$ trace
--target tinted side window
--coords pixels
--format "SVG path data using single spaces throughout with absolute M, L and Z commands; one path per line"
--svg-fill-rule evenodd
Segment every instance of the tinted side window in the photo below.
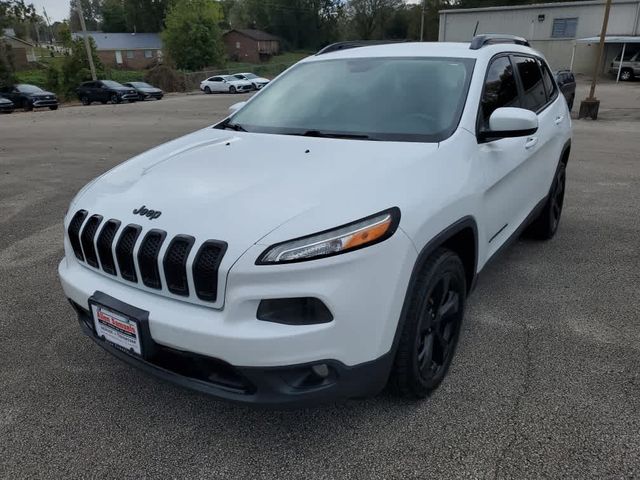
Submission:
M 488 128 L 489 118 L 496 109 L 503 107 L 520 107 L 517 86 L 512 65 L 508 57 L 501 57 L 494 60 L 490 65 L 485 82 L 481 102 L 481 116 L 480 120 L 482 129 Z
M 521 80 L 524 92 L 523 99 L 523 108 L 536 112 L 547 103 L 547 99 L 541 72 L 537 61 L 530 57 L 523 57 L 513 56 L 518 73 Z
M 557 90 L 556 85 L 548 68 L 544 62 L 538 60 L 539 66 L 542 72 L 544 85 L 547 96 L 547 101 L 553 101 L 557 96 Z M 567 77 L 565 73 L 564 79 L 567 84 L 568 82 Z

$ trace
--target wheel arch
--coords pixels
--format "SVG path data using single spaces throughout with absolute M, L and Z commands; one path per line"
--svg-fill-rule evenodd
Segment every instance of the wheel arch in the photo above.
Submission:
M 418 275 L 431 255 L 439 248 L 443 247 L 454 251 L 461 259 L 464 265 L 467 283 L 467 297 L 474 288 L 477 274 L 478 250 L 478 230 L 475 218 L 471 216 L 465 216 L 452 224 L 433 237 L 420 251 L 414 264 L 406 291 L 400 316 L 393 341 L 392 349 L 394 357 L 400 338 L 401 334 L 411 301 L 411 297 Z

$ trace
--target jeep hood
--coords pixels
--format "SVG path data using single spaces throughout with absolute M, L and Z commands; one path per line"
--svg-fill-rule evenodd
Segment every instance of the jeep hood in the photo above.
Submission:
M 85 188 L 75 199 L 70 215 L 81 208 L 122 222 L 140 224 L 145 230 L 155 228 L 165 230 L 168 235 L 185 234 L 194 236 L 197 244 L 211 238 L 228 242 L 227 255 L 237 258 L 250 247 L 268 235 L 268 242 L 284 240 L 334 227 L 394 206 L 402 207 L 403 193 L 418 181 L 425 189 L 428 178 L 416 179 L 416 169 L 409 165 L 418 162 L 425 164 L 428 157 L 438 150 L 438 144 L 380 142 L 247 133 L 207 128 L 150 150 L 114 168 Z M 142 206 L 162 214 L 154 219 L 132 213 Z

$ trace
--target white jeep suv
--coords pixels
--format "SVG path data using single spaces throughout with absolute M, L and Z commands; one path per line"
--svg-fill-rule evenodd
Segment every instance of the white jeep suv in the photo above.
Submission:
M 570 113 L 543 57 L 517 37 L 479 36 L 471 44 L 409 43 L 367 46 L 336 44 L 292 67 L 224 121 L 148 151 L 120 165 L 91 182 L 73 200 L 65 220 L 65 257 L 59 265 L 60 280 L 86 334 L 116 357 L 167 380 L 222 398 L 249 403 L 289 405 L 373 395 L 390 382 L 401 395 L 424 398 L 442 382 L 455 352 L 467 298 L 485 264 L 526 227 L 539 238 L 550 239 L 557 230 L 561 214 L 571 135 Z

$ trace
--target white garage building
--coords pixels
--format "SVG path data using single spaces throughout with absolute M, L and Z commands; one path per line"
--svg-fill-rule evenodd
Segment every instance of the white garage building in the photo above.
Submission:
M 528 39 L 533 46 L 545 55 L 553 69 L 568 68 L 573 63 L 574 72 L 589 74 L 593 72 L 593 65 L 597 58 L 597 41 L 601 30 L 606 0 L 589 0 L 516 6 L 442 10 L 440 14 L 439 41 L 470 41 L 474 33 L 506 33 L 522 36 Z M 622 50 L 624 41 L 627 45 L 627 52 L 640 49 L 640 0 L 613 0 L 608 27 L 608 34 L 603 71 L 608 71 L 612 61 Z

